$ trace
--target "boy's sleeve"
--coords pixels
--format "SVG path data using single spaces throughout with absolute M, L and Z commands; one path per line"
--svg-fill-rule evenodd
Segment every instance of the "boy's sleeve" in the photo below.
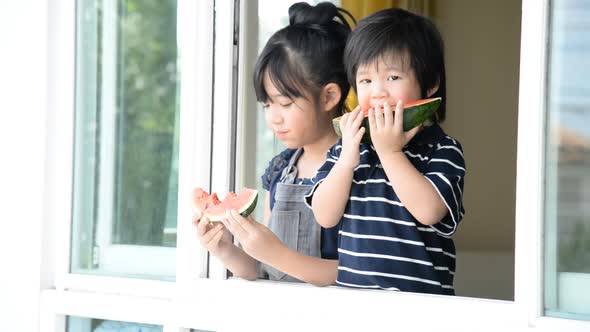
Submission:
M 326 160 L 323 165 L 319 168 L 314 176 L 311 180 L 313 184 L 313 186 L 309 193 L 305 197 L 305 202 L 307 206 L 311 209 L 311 204 L 313 195 L 318 187 L 328 175 L 330 171 L 338 160 L 342 147 L 342 143 L 341 138 L 327 153 Z
M 444 218 L 437 224 L 430 226 L 438 233 L 444 236 L 449 236 L 455 233 L 460 222 L 464 214 L 464 210 L 462 200 L 464 184 L 465 170 L 465 163 L 461 146 L 455 139 L 447 137 L 436 145 L 435 150 L 431 155 L 428 162 L 424 176 L 434 187 L 443 201 L 448 211 Z

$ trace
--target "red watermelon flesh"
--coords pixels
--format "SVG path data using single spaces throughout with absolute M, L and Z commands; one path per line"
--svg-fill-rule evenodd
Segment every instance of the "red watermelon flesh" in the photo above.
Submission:
M 235 210 L 243 216 L 248 216 L 254 209 L 256 205 L 258 193 L 257 190 L 247 188 L 243 188 L 238 195 L 232 192 L 230 192 L 221 202 L 215 193 L 209 194 L 201 188 L 195 188 L 193 191 L 193 208 L 197 211 L 199 211 L 211 221 L 214 222 L 219 221 L 226 217 L 226 211 Z

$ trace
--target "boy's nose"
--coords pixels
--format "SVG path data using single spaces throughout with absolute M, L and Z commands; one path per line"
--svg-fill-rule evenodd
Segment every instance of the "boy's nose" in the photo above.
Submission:
M 372 99 L 386 99 L 387 97 L 387 92 L 382 85 L 376 85 L 373 90 L 372 93 Z

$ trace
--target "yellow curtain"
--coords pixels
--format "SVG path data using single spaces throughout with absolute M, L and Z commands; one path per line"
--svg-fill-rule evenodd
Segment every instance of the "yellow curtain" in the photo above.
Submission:
M 419 14 L 429 17 L 432 17 L 432 0 L 341 0 L 341 7 L 349 11 L 357 21 L 377 11 L 388 8 L 400 8 Z M 349 110 L 354 109 L 358 103 L 355 93 L 351 90 L 346 99 L 346 105 Z

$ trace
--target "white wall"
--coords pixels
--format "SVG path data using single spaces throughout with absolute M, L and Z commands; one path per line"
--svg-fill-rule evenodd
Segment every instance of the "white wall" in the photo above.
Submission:
M 2 226 L 2 234 L 0 242 L 0 330 L 5 331 L 37 331 L 40 277 L 41 236 L 44 200 L 43 196 L 46 112 L 46 85 L 47 5 L 46 1 L 20 0 L 18 1 L 0 1 L 0 152 L 2 156 L 0 163 L 0 218 Z

